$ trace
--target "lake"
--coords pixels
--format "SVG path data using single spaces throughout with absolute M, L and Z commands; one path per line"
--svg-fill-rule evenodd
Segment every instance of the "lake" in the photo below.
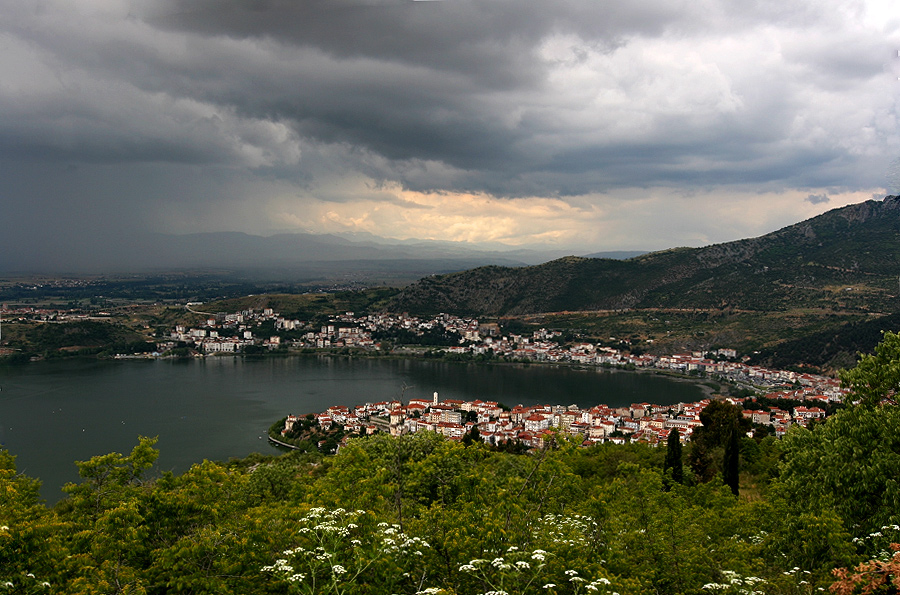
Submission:
M 0 444 L 16 456 L 18 471 L 43 480 L 42 496 L 52 503 L 62 498 L 61 485 L 79 480 L 74 462 L 114 451 L 128 454 L 140 436 L 159 436 L 159 469 L 182 473 L 195 462 L 243 457 L 253 452 L 278 453 L 264 438 L 268 427 L 283 416 L 321 411 L 333 404 L 353 405 L 399 398 L 428 397 L 436 390 L 442 398 L 495 400 L 508 405 L 549 403 L 589 407 L 601 403 L 616 406 L 645 401 L 661 404 L 695 401 L 704 397 L 700 386 L 655 374 L 542 365 L 486 365 L 410 360 L 302 356 L 261 358 L 209 358 L 201 360 L 129 360 L 125 361 L 67 360 L 0 368 Z

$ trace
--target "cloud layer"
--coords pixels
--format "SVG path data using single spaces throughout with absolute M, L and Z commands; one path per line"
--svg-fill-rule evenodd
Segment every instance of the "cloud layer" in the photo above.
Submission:
M 0 0 L 0 189 L 5 215 L 0 230 L 8 258 L 39 245 L 61 247 L 93 238 L 116 243 L 131 230 L 184 231 L 366 231 L 387 236 L 518 243 L 540 241 L 586 249 L 654 249 L 757 235 L 833 207 L 894 190 L 900 138 L 897 134 L 900 20 L 886 3 L 837 0 L 640 2 L 481 0 L 230 0 Z

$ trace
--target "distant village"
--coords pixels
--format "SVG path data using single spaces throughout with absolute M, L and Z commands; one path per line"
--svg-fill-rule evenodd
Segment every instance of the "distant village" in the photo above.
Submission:
M 480 324 L 478 320 L 442 314 L 428 320 L 408 315 L 374 314 L 356 317 L 352 311 L 330 318 L 327 323 L 314 330 L 304 321 L 286 319 L 270 309 L 213 315 L 197 327 L 176 326 L 168 340 L 157 343 L 158 355 L 181 345 L 188 345 L 205 354 L 240 353 L 251 345 L 271 350 L 280 348 L 301 349 L 324 349 L 347 348 L 378 351 L 383 346 L 372 338 L 375 332 L 402 329 L 418 336 L 437 330 L 458 335 L 460 344 L 435 348 L 447 354 L 486 355 L 508 361 L 543 362 L 669 370 L 676 372 L 715 375 L 727 380 L 760 388 L 784 386 L 796 386 L 827 400 L 840 401 L 843 395 L 838 380 L 814 374 L 764 368 L 739 361 L 736 350 L 726 348 L 708 352 L 696 352 L 666 355 L 633 354 L 629 351 L 588 342 L 577 342 L 566 347 L 560 345 L 561 332 L 542 329 L 533 332 L 531 336 L 516 334 L 500 335 L 498 324 Z M 272 321 L 275 331 L 288 331 L 297 338 L 285 340 L 278 334 L 260 337 L 257 329 Z
M 356 317 L 352 311 L 331 317 L 328 322 L 312 330 L 307 322 L 285 318 L 271 309 L 210 314 L 203 324 L 191 327 L 177 325 L 169 332 L 169 336 L 157 341 L 156 351 L 136 357 L 162 357 L 178 347 L 189 347 L 195 355 L 240 354 L 252 347 L 265 350 L 288 349 L 316 349 L 329 350 L 347 348 L 359 351 L 380 351 L 384 346 L 372 337 L 376 332 L 403 330 L 419 337 L 436 330 L 459 336 L 459 344 L 432 348 L 447 354 L 487 356 L 503 361 L 566 363 L 599 366 L 633 367 L 718 376 L 726 380 L 762 389 L 786 386 L 802 387 L 805 397 L 840 401 L 843 395 L 837 379 L 817 375 L 750 365 L 739 359 L 736 351 L 728 348 L 666 355 L 634 354 L 627 350 L 586 342 L 576 342 L 567 346 L 560 345 L 561 331 L 539 329 L 529 336 L 512 333 L 501 337 L 498 324 L 480 324 L 478 320 L 443 314 L 427 319 L 401 314 L 373 314 Z M 13 310 L 4 308 L 4 317 L 10 322 L 30 320 L 61 322 L 106 318 L 109 313 L 101 312 L 92 317 L 84 315 L 67 316 L 61 311 L 24 308 Z M 260 332 L 264 328 L 275 332 Z M 201 304 L 191 303 L 188 308 Z
M 826 416 L 825 405 L 842 401 L 846 392 L 834 378 L 750 365 L 741 360 L 733 349 L 663 355 L 633 354 L 628 350 L 583 341 L 562 346 L 559 331 L 540 329 L 528 336 L 520 334 L 501 335 L 499 326 L 446 314 L 430 318 L 390 314 L 355 315 L 352 311 L 328 318 L 327 323 L 311 329 L 309 323 L 284 317 L 270 309 L 211 314 L 202 324 L 191 327 L 178 325 L 156 345 L 157 352 L 139 356 L 123 354 L 116 357 L 162 357 L 178 348 L 188 347 L 198 357 L 272 350 L 321 350 L 348 349 L 377 352 L 385 347 L 372 336 L 401 330 L 418 337 L 437 331 L 458 337 L 459 344 L 430 348 L 436 351 L 467 357 L 485 356 L 500 361 L 539 362 L 662 370 L 712 377 L 751 388 L 770 399 L 804 403 L 783 409 L 743 407 L 754 399 L 725 398 L 744 409 L 743 414 L 755 424 L 768 425 L 776 436 L 782 436 L 792 424 L 804 425 Z M 426 431 L 438 432 L 456 441 L 474 433 L 485 442 L 496 445 L 513 440 L 540 449 L 555 432 L 582 437 L 585 443 L 642 441 L 655 445 L 677 427 L 683 441 L 689 441 L 693 430 L 701 424 L 699 414 L 712 399 L 670 405 L 642 403 L 613 408 L 601 404 L 586 410 L 573 405 L 516 406 L 509 411 L 494 401 L 439 400 L 437 393 L 431 398 L 368 403 L 352 408 L 335 406 L 313 415 L 315 425 L 324 432 L 339 424 L 348 436 L 385 432 L 396 435 Z M 32 310 L 14 315 L 59 320 L 59 314 Z M 289 414 L 281 434 L 289 434 L 301 418 Z M 193 302 L 188 308 L 202 306 Z
M 191 345 L 207 354 L 238 353 L 250 345 L 267 348 L 319 349 L 350 348 L 378 351 L 382 346 L 372 338 L 378 331 L 401 329 L 420 335 L 439 330 L 457 334 L 461 344 L 437 348 L 449 354 L 484 355 L 514 361 L 565 363 L 593 366 L 632 367 L 709 375 L 764 391 L 768 388 L 767 398 L 806 403 L 784 409 L 744 409 L 744 415 L 754 423 L 771 427 L 775 435 L 781 437 L 793 423 L 805 426 L 812 420 L 825 418 L 824 404 L 841 402 L 846 392 L 835 378 L 752 366 L 737 360 L 735 349 L 665 355 L 633 355 L 627 351 L 582 341 L 563 348 L 558 341 L 560 332 L 540 329 L 528 336 L 513 334 L 501 337 L 498 326 L 445 314 L 426 319 L 405 315 L 377 314 L 356 317 L 351 311 L 334 317 L 315 331 L 302 321 L 283 318 L 270 309 L 216 315 L 197 328 L 175 327 L 169 341 L 159 345 L 161 351 L 181 343 Z M 457 441 L 473 434 L 491 445 L 514 441 L 539 449 L 557 432 L 582 437 L 585 443 L 641 441 L 656 445 L 675 427 L 684 441 L 689 441 L 693 430 L 701 424 L 699 415 L 712 399 L 673 405 L 636 404 L 614 408 L 602 404 L 588 409 L 560 405 L 518 406 L 506 411 L 498 402 L 480 401 L 440 400 L 436 392 L 432 398 L 415 398 L 406 403 L 397 400 L 364 404 L 356 407 L 336 406 L 312 415 L 314 425 L 325 433 L 338 424 L 348 436 L 385 432 L 397 435 L 426 431 L 437 432 Z M 275 330 L 302 331 L 288 345 L 277 335 L 259 338 L 253 330 L 267 321 L 273 322 Z M 289 435 L 305 416 L 287 415 L 281 435 Z M 753 399 L 726 398 L 739 407 Z

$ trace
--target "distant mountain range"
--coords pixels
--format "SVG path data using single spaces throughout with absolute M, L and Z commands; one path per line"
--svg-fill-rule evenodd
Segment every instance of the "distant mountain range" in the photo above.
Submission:
M 774 311 L 807 307 L 880 313 L 896 310 L 900 285 L 900 196 L 888 196 L 882 201 L 873 200 L 829 211 L 822 215 L 763 236 L 699 248 L 680 248 L 645 254 L 625 260 L 566 257 L 530 267 L 487 266 L 456 273 L 425 278 L 405 288 L 390 305 L 392 310 L 422 313 L 448 312 L 484 316 L 639 308 L 711 308 Z
M 489 264 L 511 266 L 535 264 L 561 257 L 572 252 L 550 248 L 513 248 L 499 244 L 477 244 L 420 240 L 394 240 L 367 234 L 349 234 L 339 235 L 294 233 L 260 236 L 237 232 L 178 234 L 140 234 L 121 238 L 113 243 L 91 242 L 90 237 L 71 245 L 62 254 L 48 246 L 45 254 L 38 248 L 0 254 L 0 273 L 107 273 L 210 269 L 257 279 L 287 281 L 310 280 L 338 280 L 375 283 L 408 283 L 425 276 L 463 270 Z M 638 253 L 602 253 L 609 258 L 629 257 Z

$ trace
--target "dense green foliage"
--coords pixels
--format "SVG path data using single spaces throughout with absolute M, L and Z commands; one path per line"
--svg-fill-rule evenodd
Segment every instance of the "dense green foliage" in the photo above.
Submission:
M 881 343 L 876 347 L 873 354 L 865 354 L 861 356 L 856 368 L 841 372 L 841 381 L 853 390 L 849 400 L 858 401 L 864 406 L 873 407 L 881 403 L 898 404 L 897 392 L 900 388 L 900 335 L 893 332 L 886 332 Z
M 900 532 L 890 530 L 897 508 L 895 444 L 868 450 L 851 476 L 839 463 L 844 451 L 822 461 L 822 442 L 839 443 L 846 433 L 880 441 L 884 435 L 855 432 L 860 424 L 898 433 L 900 418 L 894 411 L 855 408 L 812 431 L 797 430 L 782 444 L 780 474 L 761 499 L 736 498 L 719 478 L 705 483 L 686 471 L 683 485 L 666 481 L 662 468 L 665 450 L 641 445 L 600 445 L 585 450 L 561 438 L 556 449 L 522 455 L 493 451 L 479 443 L 462 444 L 428 433 L 397 438 L 381 435 L 351 441 L 333 458 L 294 452 L 277 458 L 256 457 L 227 464 L 203 462 L 182 475 L 148 476 L 156 454 L 152 440 L 142 438 L 130 455 L 108 454 L 78 464 L 82 482 L 65 487 L 69 497 L 50 510 L 39 504 L 36 482 L 15 473 L 12 457 L 0 453 L 0 583 L 25 591 L 49 582 L 48 593 L 414 593 L 425 591 L 465 594 L 504 590 L 510 593 L 571 593 L 592 591 L 588 585 L 609 593 L 697 593 L 706 585 L 748 581 L 763 593 L 795 593 L 803 580 L 812 585 L 829 585 L 831 569 L 861 561 L 876 529 L 887 539 L 900 540 Z
M 878 531 L 880 527 L 900 523 L 900 408 L 893 406 L 867 408 L 860 406 L 846 409 L 811 431 L 794 431 L 785 438 L 785 451 L 791 454 L 782 465 L 778 491 L 788 502 L 803 503 L 796 511 L 834 511 L 842 520 L 846 528 L 859 536 Z
M 677 428 L 673 428 L 669 433 L 667 439 L 667 451 L 663 469 L 664 473 L 668 473 L 672 482 L 680 484 L 684 482 L 683 465 L 683 451 L 679 432 Z

